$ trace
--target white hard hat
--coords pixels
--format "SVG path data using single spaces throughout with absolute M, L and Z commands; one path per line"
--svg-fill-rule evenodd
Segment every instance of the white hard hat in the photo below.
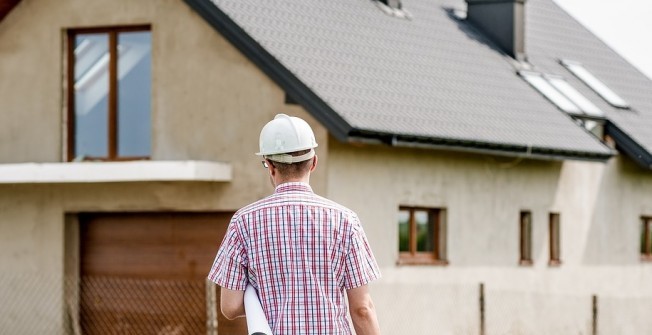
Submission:
M 307 122 L 297 117 L 292 117 L 285 114 L 277 114 L 274 119 L 267 123 L 261 131 L 259 141 L 260 151 L 255 155 L 264 156 L 268 159 L 274 161 L 288 164 L 307 160 L 314 157 L 315 153 L 313 149 L 319 145 L 316 142 L 314 134 Z M 310 149 L 310 152 L 299 156 L 294 156 L 287 154 L 290 153 L 300 151 Z

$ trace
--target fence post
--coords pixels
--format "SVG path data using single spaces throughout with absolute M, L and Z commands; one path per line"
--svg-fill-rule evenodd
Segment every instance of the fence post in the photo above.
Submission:
M 216 284 L 207 278 L 206 279 L 205 283 L 206 305 L 207 320 L 206 323 L 207 335 L 217 335 L 217 328 L 218 324 L 217 317 L 217 312 L 216 289 Z
M 597 325 L 598 319 L 598 300 L 597 295 L 593 295 L 592 298 L 592 335 L 597 335 L 598 333 L 598 329 L 597 331 L 598 323 Z
M 479 301 L 480 313 L 480 335 L 485 335 L 485 300 L 484 283 L 480 283 Z

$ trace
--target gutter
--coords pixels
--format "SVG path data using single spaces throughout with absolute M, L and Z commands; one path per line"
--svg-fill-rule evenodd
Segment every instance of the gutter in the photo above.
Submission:
M 620 150 L 633 160 L 641 167 L 648 170 L 652 170 L 652 154 L 623 131 L 610 121 L 605 124 L 605 133 L 613 138 L 616 143 L 618 149 Z
M 528 145 L 522 145 L 491 143 L 458 139 L 436 138 L 430 138 L 405 135 L 401 135 L 357 130 L 349 137 L 349 142 L 387 145 L 394 147 L 419 148 L 441 150 L 450 150 L 460 152 L 467 152 L 479 154 L 485 154 L 546 160 L 578 160 L 600 162 L 605 162 L 616 154 L 615 150 L 607 153 L 573 151 L 535 147 Z

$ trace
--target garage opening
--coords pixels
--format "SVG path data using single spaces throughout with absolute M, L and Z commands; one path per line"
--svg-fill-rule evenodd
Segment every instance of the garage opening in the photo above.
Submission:
M 219 287 L 212 289 L 213 283 L 207 283 L 205 279 L 233 213 L 86 213 L 78 215 L 79 229 L 79 261 L 78 314 L 74 323 L 78 331 L 84 334 L 104 334 L 109 333 L 132 334 L 246 334 L 246 325 L 243 319 L 234 321 L 226 320 L 219 311 Z M 211 300 L 218 303 L 211 306 Z

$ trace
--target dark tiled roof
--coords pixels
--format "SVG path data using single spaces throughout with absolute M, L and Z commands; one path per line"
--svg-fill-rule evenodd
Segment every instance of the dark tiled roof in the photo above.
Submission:
M 254 41 L 238 43 L 237 38 L 231 40 L 262 67 L 268 66 L 279 73 L 271 74 L 299 102 L 317 100 L 313 105 L 304 106 L 342 140 L 355 134 L 367 135 L 380 134 L 395 135 L 399 139 L 449 146 L 516 153 L 532 152 L 541 155 L 593 159 L 607 159 L 611 151 L 544 98 L 516 75 L 513 60 L 500 51 L 477 30 L 454 15 L 454 9 L 465 9 L 463 0 L 403 0 L 403 7 L 413 14 L 411 21 L 388 16 L 371 0 L 296 0 L 274 1 L 244 0 L 212 0 L 219 13 L 211 20 L 207 0 L 186 0 L 215 26 L 226 36 L 233 23 Z M 574 43 L 561 44 L 568 32 L 554 30 L 580 27 L 549 0 L 530 0 L 528 13 L 542 9 L 543 13 L 528 15 L 527 48 L 534 62 L 541 60 L 542 66 L 555 68 L 556 73 L 564 69 L 550 60 L 565 47 L 575 50 L 586 43 L 590 48 L 585 53 L 610 52 L 589 34 L 584 30 Z M 310 91 L 315 96 L 303 97 L 291 88 L 292 79 L 299 80 L 299 86 Z M 543 49 L 549 39 L 556 39 L 555 49 Z M 614 55 L 620 67 L 629 65 Z M 619 78 L 617 73 L 611 72 L 611 78 Z

